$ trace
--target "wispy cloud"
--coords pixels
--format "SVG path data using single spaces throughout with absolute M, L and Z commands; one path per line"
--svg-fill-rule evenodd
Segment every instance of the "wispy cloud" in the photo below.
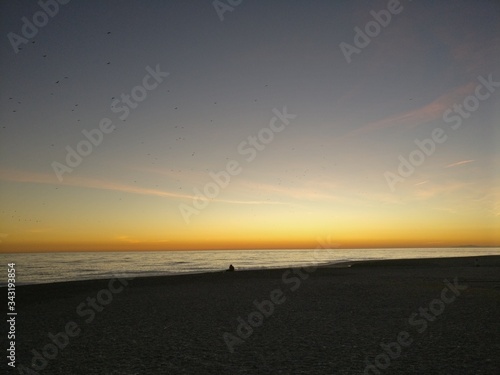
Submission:
M 355 207 L 377 204 L 381 203 L 386 204 L 401 204 L 401 200 L 393 194 L 380 193 L 363 191 L 351 191 L 346 187 L 338 183 L 330 181 L 323 181 L 316 179 L 302 183 L 300 186 L 292 186 L 286 183 L 280 184 L 274 184 L 259 182 L 248 180 L 240 181 L 235 187 L 240 194 L 251 194 L 260 193 L 270 196 L 277 196 L 290 204 L 301 206 L 307 202 L 321 202 L 325 204 L 334 204 L 349 205 Z
M 500 188 L 491 188 L 488 192 L 477 198 L 473 200 L 474 203 L 480 205 L 478 206 L 484 207 L 486 212 L 487 212 L 493 216 L 498 217 L 500 216 Z
M 376 131 L 398 126 L 406 126 L 413 127 L 434 120 L 442 118 L 444 111 L 466 95 L 472 92 L 476 85 L 474 82 L 470 82 L 439 97 L 430 103 L 422 107 L 385 118 L 365 125 L 348 133 L 345 137 L 350 137 L 357 136 Z
M 462 165 L 474 162 L 476 160 L 465 160 L 461 161 L 447 165 L 446 167 L 445 165 L 445 168 L 449 168 Z
M 466 191 L 473 190 L 473 182 L 468 182 L 446 181 L 448 182 L 420 184 L 417 188 L 411 192 L 413 199 L 418 200 L 426 200 L 441 196 L 444 194 L 448 195 L 452 193 L 459 191 L 465 192 Z
M 127 193 L 154 196 L 177 199 L 190 200 L 194 199 L 195 195 L 172 192 L 165 190 L 146 188 L 138 186 L 133 186 L 110 181 L 89 178 L 75 177 L 68 176 L 61 183 L 54 181 L 53 175 L 33 172 L 6 170 L 0 170 L 0 180 L 30 183 L 46 184 L 58 186 L 62 185 L 75 187 L 96 189 L 117 191 Z M 253 205 L 255 204 L 278 205 L 286 204 L 282 202 L 263 200 L 242 200 L 214 198 L 209 201 L 224 202 L 222 203 Z
M 0 170 L 0 180 L 20 182 L 46 184 L 60 186 L 60 185 L 78 187 L 118 191 L 137 194 L 161 196 L 165 197 L 191 199 L 190 195 L 171 192 L 164 190 L 146 188 L 128 185 L 115 182 L 89 178 L 76 177 L 68 176 L 60 183 L 54 180 L 54 176 L 52 174 L 48 174 L 33 172 L 6 170 Z
M 414 184 L 414 186 L 417 186 L 425 184 L 429 182 L 430 181 L 427 180 Z
M 292 186 L 284 182 L 283 184 L 279 183 L 274 184 L 259 182 L 248 180 L 240 180 L 235 186 L 237 190 L 244 194 L 252 194 L 277 195 L 286 198 L 291 198 L 297 200 L 307 200 L 316 201 L 320 200 L 327 201 L 342 201 L 343 199 L 341 196 L 329 193 L 325 193 L 319 186 Z

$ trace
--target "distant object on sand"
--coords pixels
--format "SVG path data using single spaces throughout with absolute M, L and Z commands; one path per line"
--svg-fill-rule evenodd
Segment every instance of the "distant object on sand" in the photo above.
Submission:
M 225 271 L 228 272 L 234 272 L 235 270 L 234 266 L 231 264 L 230 264 L 229 268 Z

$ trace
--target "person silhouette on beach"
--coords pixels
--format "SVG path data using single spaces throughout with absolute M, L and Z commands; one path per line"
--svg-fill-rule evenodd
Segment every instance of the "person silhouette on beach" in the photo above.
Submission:
M 234 272 L 235 270 L 234 266 L 231 264 L 230 264 L 229 268 L 225 271 L 228 272 Z

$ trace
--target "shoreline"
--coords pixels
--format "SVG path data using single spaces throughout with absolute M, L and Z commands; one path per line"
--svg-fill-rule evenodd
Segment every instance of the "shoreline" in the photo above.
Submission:
M 145 285 L 168 283 L 169 281 L 178 283 L 187 282 L 191 282 L 199 280 L 218 280 L 225 277 L 242 278 L 249 278 L 272 275 L 274 276 L 281 275 L 291 269 L 298 268 L 306 269 L 309 266 L 301 266 L 297 267 L 275 268 L 244 270 L 237 270 L 228 274 L 225 270 L 220 271 L 191 273 L 183 273 L 167 275 L 128 277 L 127 276 L 121 277 L 91 279 L 53 282 L 47 283 L 25 284 L 16 284 L 16 288 L 20 288 L 20 290 L 32 289 L 37 289 L 53 293 L 51 288 L 62 289 L 72 288 L 83 289 L 92 289 L 116 279 L 124 279 L 131 282 L 132 284 Z M 500 255 L 487 255 L 485 256 L 472 257 L 424 258 L 396 259 L 361 261 L 345 261 L 320 265 L 315 268 L 318 270 L 357 270 L 383 268 L 405 268 L 438 267 L 442 266 L 453 267 L 475 267 L 475 260 L 480 258 L 482 263 L 486 262 L 491 265 L 500 266 Z M 0 286 L 0 288 L 6 288 L 6 286 Z
M 363 267 L 388 266 L 400 266 L 409 262 L 420 265 L 441 264 L 445 259 L 447 263 L 452 262 L 456 265 L 461 264 L 466 265 L 480 258 L 500 258 L 500 255 L 477 255 L 479 256 L 451 257 L 415 258 L 387 259 L 366 260 L 346 261 L 342 261 L 318 264 L 314 267 L 323 268 L 340 268 Z M 120 275 L 119 277 L 127 279 L 138 279 L 182 277 L 188 277 L 194 275 L 210 275 L 214 274 L 225 273 L 225 270 L 218 270 L 220 271 L 183 272 L 167 274 L 162 274 L 146 276 L 134 276 Z M 101 278 L 92 278 L 86 279 L 33 283 L 17 283 L 15 287 L 24 287 L 38 285 L 47 285 L 75 283 L 88 283 L 108 281 L 114 277 L 103 277 Z M 236 268 L 235 273 L 250 272 L 285 271 L 291 268 L 304 268 L 311 267 L 311 265 L 294 266 L 271 268 L 242 269 Z M 0 289 L 8 286 L 6 285 L 0 285 Z

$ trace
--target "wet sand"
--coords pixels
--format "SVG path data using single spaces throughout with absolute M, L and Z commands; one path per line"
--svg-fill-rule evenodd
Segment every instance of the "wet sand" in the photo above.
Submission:
M 160 277 L 138 278 L 131 280 L 98 280 L 17 287 L 16 348 L 16 370 L 8 368 L 11 374 L 112 374 L 121 375 L 144 374 L 471 374 L 500 374 L 500 255 L 474 258 L 459 258 L 383 261 L 336 265 L 314 269 L 243 271 Z

